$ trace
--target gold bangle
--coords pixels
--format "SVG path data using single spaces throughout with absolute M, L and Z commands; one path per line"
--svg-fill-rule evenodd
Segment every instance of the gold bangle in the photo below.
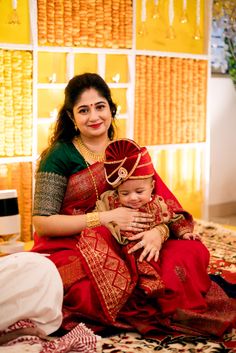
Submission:
M 162 242 L 162 245 L 169 237 L 169 229 L 167 225 L 165 224 L 160 224 L 162 225 L 158 225 L 157 227 L 160 233 L 161 238 Z
M 86 216 L 86 227 L 91 228 L 96 227 L 101 225 L 99 214 L 98 212 L 93 212 L 91 213 L 87 213 Z

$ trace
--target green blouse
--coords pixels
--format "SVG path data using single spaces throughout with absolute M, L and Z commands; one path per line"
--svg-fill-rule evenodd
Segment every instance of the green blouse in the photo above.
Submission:
M 58 142 L 48 153 L 43 160 L 41 160 L 36 176 L 35 192 L 34 197 L 34 205 L 33 216 L 37 215 L 46 216 L 55 214 L 59 214 L 63 201 L 66 190 L 68 179 L 71 175 L 87 167 L 84 159 L 72 142 Z
M 82 156 L 76 148 L 72 142 L 58 142 L 48 153 L 44 159 L 40 163 L 38 172 L 53 173 L 63 176 L 69 177 L 71 175 L 77 172 L 86 168 L 86 164 Z

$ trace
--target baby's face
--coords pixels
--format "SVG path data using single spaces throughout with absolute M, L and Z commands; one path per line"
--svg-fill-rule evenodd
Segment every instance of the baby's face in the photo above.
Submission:
M 121 184 L 117 189 L 120 202 L 123 206 L 135 209 L 138 209 L 150 201 L 154 184 L 154 182 L 152 178 L 148 178 L 146 179 L 134 179 L 128 180 Z

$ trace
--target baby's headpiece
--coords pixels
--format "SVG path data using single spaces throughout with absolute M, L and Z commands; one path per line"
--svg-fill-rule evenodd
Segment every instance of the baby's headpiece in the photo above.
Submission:
M 105 170 L 105 174 L 107 182 L 115 188 L 125 181 L 129 179 L 141 179 L 150 177 L 154 175 L 154 167 L 152 163 L 151 158 L 146 148 L 147 147 L 141 147 L 131 139 L 117 139 L 119 140 L 112 141 L 107 147 L 105 151 L 105 159 L 104 164 Z

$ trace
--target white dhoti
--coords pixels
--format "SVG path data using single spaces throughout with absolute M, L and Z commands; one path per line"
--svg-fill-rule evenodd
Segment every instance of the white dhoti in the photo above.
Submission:
M 60 327 L 62 320 L 62 312 L 63 286 L 61 278 L 55 265 L 48 259 L 44 256 L 37 253 L 25 252 L 5 256 L 0 258 L 0 330 L 5 330 L 7 327 L 20 320 L 29 319 L 33 322 L 48 335 L 54 332 Z

